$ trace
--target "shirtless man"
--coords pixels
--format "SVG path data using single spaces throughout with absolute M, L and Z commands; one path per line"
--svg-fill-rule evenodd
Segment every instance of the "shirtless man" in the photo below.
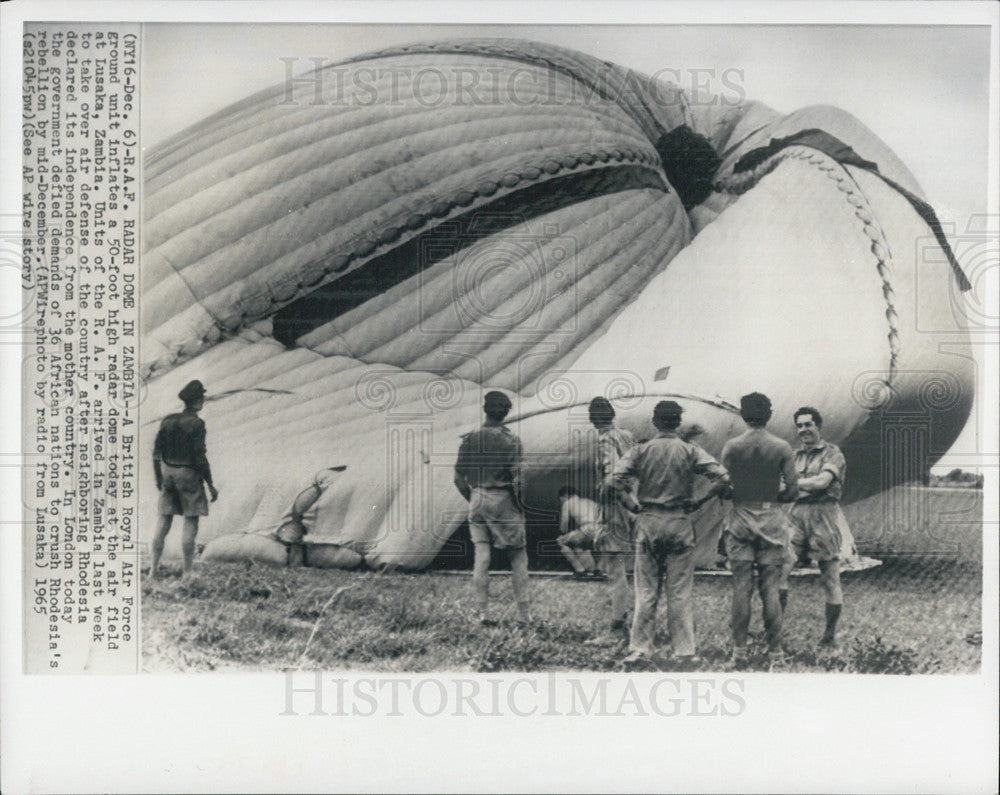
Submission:
M 563 486 L 557 494 L 560 504 L 560 534 L 556 540 L 562 553 L 572 567 L 575 579 L 583 579 L 588 577 L 603 578 L 601 573 L 597 568 L 590 550 L 594 549 L 595 541 L 601 531 L 601 515 L 600 506 L 592 500 L 580 496 L 573 486 Z
M 765 427 L 772 414 L 770 400 L 764 395 L 756 392 L 741 397 L 741 415 L 748 428 L 744 433 L 726 443 L 720 460 L 730 475 L 733 502 L 726 524 L 726 546 L 732 572 L 733 592 L 732 607 L 733 667 L 738 670 L 745 668 L 748 662 L 747 643 L 755 565 L 762 602 L 770 665 L 776 667 L 783 663 L 781 644 L 782 613 L 778 594 L 783 565 L 786 561 L 790 530 L 788 518 L 780 502 L 793 499 L 797 493 L 797 476 L 794 466 L 794 454 L 790 445 L 767 431 Z M 786 488 L 780 489 L 783 478 Z

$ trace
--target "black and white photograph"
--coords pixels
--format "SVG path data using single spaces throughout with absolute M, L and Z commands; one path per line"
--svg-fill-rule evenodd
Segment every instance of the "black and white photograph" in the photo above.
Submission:
M 981 791 L 996 786 L 998 399 L 997 8 L 988 3 L 838 4 L 667 4 L 503 6 L 319 3 L 48 4 L 4 3 L 3 148 L 3 179 L 4 355 L 21 382 L 5 388 L 5 453 L 4 744 L 22 730 L 8 791 Z M 61 757 L 46 771 L 25 754 L 25 738 L 48 743 L 70 733 L 110 770 Z M 90 734 L 106 708 L 130 753 L 119 767 Z M 44 722 L 76 696 L 89 715 L 54 730 Z M 51 702 L 29 722 L 13 722 L 44 694 Z M 543 751 L 558 730 L 567 746 Z

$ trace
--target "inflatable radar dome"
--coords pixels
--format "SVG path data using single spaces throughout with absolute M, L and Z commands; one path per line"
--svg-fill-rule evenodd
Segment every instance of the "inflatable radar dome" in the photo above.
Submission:
M 142 271 L 143 441 L 149 454 L 159 419 L 177 408 L 176 392 L 192 377 L 205 382 L 209 454 L 221 494 L 201 532 L 202 539 L 247 532 L 266 547 L 299 495 L 315 484 L 307 527 L 317 565 L 422 568 L 432 561 L 465 518 L 465 504 L 451 481 L 460 436 L 477 425 L 485 390 L 506 390 L 515 405 L 508 421 L 525 443 L 524 498 L 534 517 L 555 510 L 559 484 L 592 484 L 593 433 L 586 403 L 603 393 L 615 404 L 620 424 L 647 438 L 654 403 L 668 396 L 685 407 L 685 423 L 705 429 L 697 441 L 714 454 L 743 427 L 733 405 L 747 391 L 762 390 L 774 401 L 773 430 L 796 443 L 790 412 L 805 403 L 823 411 L 825 437 L 842 446 L 849 462 L 848 500 L 912 479 L 946 451 L 964 426 L 973 396 L 973 366 L 956 298 L 968 285 L 917 182 L 887 146 L 853 117 L 833 107 L 809 107 L 784 116 L 756 102 L 696 104 L 681 88 L 571 50 L 515 40 L 457 40 L 395 48 L 327 66 L 322 103 L 309 80 L 260 92 L 194 125 L 146 155 Z M 140 514 L 151 533 L 157 494 L 147 476 Z M 467 76 L 490 101 L 469 101 Z

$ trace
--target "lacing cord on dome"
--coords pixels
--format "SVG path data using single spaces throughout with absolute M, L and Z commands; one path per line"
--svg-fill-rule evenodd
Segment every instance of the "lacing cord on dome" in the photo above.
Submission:
M 752 170 L 772 156 L 789 146 L 805 146 L 819 150 L 843 165 L 848 165 L 863 169 L 877 176 L 906 199 L 930 228 L 946 256 L 962 292 L 971 290 L 971 283 L 955 257 L 937 215 L 929 204 L 898 183 L 881 173 L 876 163 L 863 159 L 847 144 L 822 130 L 810 128 L 782 138 L 773 139 L 765 146 L 754 149 L 743 155 L 734 166 L 734 174 Z

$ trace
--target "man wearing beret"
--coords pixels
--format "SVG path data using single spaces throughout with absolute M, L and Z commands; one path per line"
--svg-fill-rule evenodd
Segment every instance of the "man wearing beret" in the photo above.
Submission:
M 185 577 L 192 572 L 196 536 L 198 531 L 199 517 L 208 515 L 208 505 L 202 483 L 207 484 L 213 503 L 219 495 L 212 482 L 212 476 L 206 453 L 206 425 L 198 415 L 204 404 L 205 389 L 200 381 L 192 380 L 177 395 L 185 404 L 184 412 L 167 415 L 162 421 L 154 443 L 153 462 L 157 488 L 160 493 L 158 506 L 159 520 L 152 546 L 151 577 L 156 578 L 165 542 L 174 515 L 184 516 L 182 543 L 183 564 Z
M 786 559 L 790 533 L 790 524 L 781 502 L 795 499 L 798 480 L 791 445 L 764 429 L 772 414 L 771 403 L 766 395 L 755 392 L 741 397 L 741 416 L 748 427 L 744 433 L 724 444 L 721 458 L 732 479 L 732 506 L 726 522 L 726 547 L 732 573 L 733 591 L 732 606 L 733 668 L 744 669 L 748 662 L 747 646 L 755 563 L 757 568 L 758 586 L 762 601 L 770 667 L 778 667 L 784 662 L 781 644 L 782 613 L 779 596 L 782 567 Z
M 485 395 L 483 408 L 487 419 L 480 428 L 463 436 L 455 467 L 454 484 L 469 503 L 469 528 L 474 547 L 473 581 L 480 621 L 484 626 L 496 625 L 489 617 L 489 571 L 492 548 L 506 550 L 511 566 L 513 591 L 521 623 L 529 622 L 528 578 L 525 523 L 518 499 L 522 446 L 520 440 L 502 423 L 512 407 L 509 399 L 503 392 L 491 391 Z
M 684 409 L 675 401 L 660 401 L 654 409 L 653 424 L 658 432 L 656 436 L 627 450 L 616 463 L 605 485 L 621 493 L 628 492 L 634 478 L 638 481 L 636 496 L 642 507 L 636 518 L 635 609 L 630 640 L 630 654 L 624 662 L 627 669 L 651 662 L 655 629 L 655 617 L 661 591 L 665 587 L 669 629 L 674 655 L 682 667 L 689 667 L 696 660 L 692 601 L 695 561 L 695 536 L 689 514 L 703 502 L 727 488 L 728 478 L 724 468 L 703 449 L 680 438 L 677 432 Z M 713 484 L 703 499 L 692 500 L 694 481 L 697 474 L 705 475 Z

